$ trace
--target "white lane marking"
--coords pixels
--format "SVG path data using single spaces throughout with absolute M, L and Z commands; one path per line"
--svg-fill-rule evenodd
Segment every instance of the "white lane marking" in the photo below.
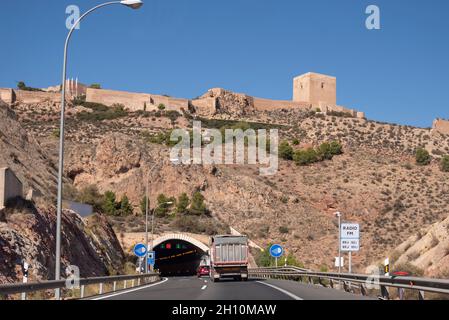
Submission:
M 164 279 L 160 282 L 148 285 L 141 287 L 128 290 L 112 294 L 105 296 L 100 297 L 92 299 L 90 300 L 101 300 L 116 296 L 125 294 L 136 291 L 152 287 L 158 285 L 159 285 L 168 281 L 168 278 L 162 278 Z
M 208 283 L 207 279 L 206 281 L 205 279 L 204 283 Z
M 204 285 L 201 289 L 201 290 L 205 290 L 207 287 L 207 285 Z
M 268 286 L 281 292 L 294 299 L 295 300 L 305 300 L 293 294 L 288 291 L 271 284 L 260 281 L 257 281 L 257 283 L 259 283 Z

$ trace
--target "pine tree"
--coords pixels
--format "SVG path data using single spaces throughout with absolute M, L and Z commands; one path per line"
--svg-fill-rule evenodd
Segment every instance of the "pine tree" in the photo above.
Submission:
M 205 204 L 204 201 L 205 199 L 203 195 L 198 191 L 193 194 L 191 204 L 189 211 L 190 214 L 199 215 L 205 214 L 207 213 L 207 209 Z
M 176 209 L 176 213 L 181 214 L 186 213 L 187 211 L 187 209 L 190 203 L 190 200 L 186 193 L 182 193 L 179 197 L 177 202 Z
M 107 214 L 108 215 L 116 215 L 117 211 L 116 197 L 115 193 L 111 191 L 107 191 L 104 195 L 104 199 L 102 209 L 103 207 L 103 212 Z
M 128 216 L 133 214 L 133 207 L 132 207 L 126 194 L 122 197 L 120 204 L 120 215 L 124 216 Z
M 144 215 L 146 214 L 147 202 L 147 197 L 145 196 L 143 196 L 142 201 L 141 199 L 140 206 L 141 214 Z

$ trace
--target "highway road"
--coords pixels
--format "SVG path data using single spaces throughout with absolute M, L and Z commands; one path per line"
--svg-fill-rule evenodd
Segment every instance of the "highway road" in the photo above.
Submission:
M 103 295 L 91 298 L 91 300 L 365 300 L 370 298 L 352 294 L 333 289 L 290 281 L 282 280 L 250 280 L 246 282 L 228 281 L 224 280 L 216 283 L 211 282 L 208 278 L 186 277 L 178 277 L 176 278 L 163 278 L 160 282 L 141 287 Z

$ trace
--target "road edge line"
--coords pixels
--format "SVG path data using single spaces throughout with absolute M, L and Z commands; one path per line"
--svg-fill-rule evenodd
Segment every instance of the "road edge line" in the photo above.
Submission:
M 255 281 L 258 283 L 268 286 L 281 292 L 294 299 L 295 300 L 305 300 L 301 298 L 286 290 L 278 287 L 274 285 L 261 281 Z
M 93 301 L 106 299 L 109 298 L 137 291 L 159 285 L 168 281 L 168 278 L 164 278 L 163 280 L 156 283 L 151 284 L 144 286 L 115 293 L 104 296 L 91 299 L 87 299 L 89 300 L 93 300 Z

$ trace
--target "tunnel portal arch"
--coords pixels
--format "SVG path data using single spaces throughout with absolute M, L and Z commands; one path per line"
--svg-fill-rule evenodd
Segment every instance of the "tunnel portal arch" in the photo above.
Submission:
M 155 239 L 153 243 L 153 247 L 156 254 L 156 261 L 155 268 L 164 276 L 179 276 L 194 275 L 200 265 L 208 265 L 209 246 L 195 238 L 185 234 L 177 234 L 173 233 L 164 235 Z

